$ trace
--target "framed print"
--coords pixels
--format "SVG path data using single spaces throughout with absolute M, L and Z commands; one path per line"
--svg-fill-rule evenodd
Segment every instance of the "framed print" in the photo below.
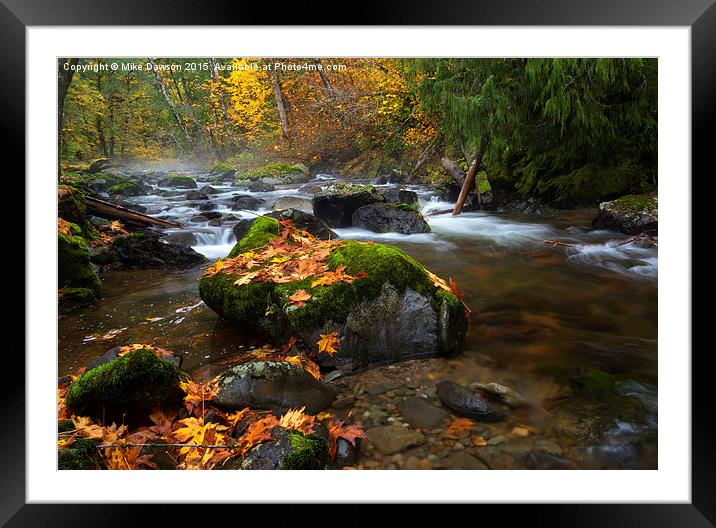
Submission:
M 712 117 L 714 8 L 707 2 L 677 6 L 559 4 L 544 10 L 515 5 L 387 6 L 380 22 L 360 8 L 351 27 L 298 18 L 295 26 L 265 26 L 251 5 L 221 26 L 194 6 L 128 3 L 120 14 L 101 3 L 62 11 L 6 1 L 3 12 L 6 159 L 24 159 L 25 189 L 9 177 L 8 192 L 25 194 L 24 222 L 24 271 L 9 244 L 7 277 L 25 276 L 25 362 L 8 368 L 2 518 L 10 526 L 70 522 L 71 511 L 92 525 L 91 509 L 105 503 L 557 503 L 566 509 L 533 506 L 539 515 L 571 524 L 710 525 L 714 517 L 710 414 L 699 391 L 708 370 L 691 350 L 691 174 L 706 160 L 703 131 Z M 133 513 L 108 505 L 115 522 L 127 522 Z

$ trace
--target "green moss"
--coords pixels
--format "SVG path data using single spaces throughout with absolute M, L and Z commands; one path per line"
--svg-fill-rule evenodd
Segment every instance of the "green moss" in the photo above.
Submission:
M 58 450 L 58 470 L 90 470 L 105 469 L 106 466 L 97 448 L 100 444 L 95 440 L 81 438 L 76 440 L 67 448 Z
M 480 171 L 476 176 L 477 187 L 480 193 L 486 193 L 491 192 L 492 189 L 486 172 Z
M 650 212 L 658 209 L 658 204 L 654 195 L 626 195 L 612 202 L 617 209 L 618 210 L 622 210 L 626 212 L 637 212 L 648 211 Z
M 90 305 L 97 301 L 98 297 L 96 292 L 88 288 L 75 288 L 67 287 L 62 289 L 59 299 L 59 306 L 65 308 L 71 308 Z
M 395 205 L 396 208 L 402 211 L 409 212 L 417 212 L 417 210 L 412 206 L 408 204 L 403 203 L 399 203 Z
M 326 465 L 328 457 L 328 446 L 326 440 L 315 435 L 305 436 L 299 432 L 291 430 L 287 432 L 292 449 L 292 452 L 284 458 L 279 469 L 288 470 L 317 470 L 324 469 Z
M 181 403 L 183 394 L 179 387 L 179 372 L 173 364 L 159 358 L 150 350 L 140 349 L 108 362 L 82 374 L 71 384 L 66 401 L 68 409 L 77 416 L 88 416 L 106 423 L 137 423 L 145 421 L 155 408 Z
M 279 229 L 280 225 L 277 219 L 265 216 L 261 216 L 255 220 L 246 234 L 232 249 L 228 256 L 232 258 L 242 253 L 264 246 L 272 239 L 279 236 Z
M 58 433 L 61 433 L 71 431 L 75 429 L 74 423 L 73 423 L 71 419 L 63 419 L 58 421 Z
M 189 176 L 176 173 L 170 172 L 159 182 L 159 185 L 165 187 L 197 188 L 197 184 L 195 179 Z
M 64 191 L 63 196 L 58 196 L 58 217 L 77 225 L 81 230 L 82 236 L 90 240 L 95 240 L 99 238 L 99 233 L 93 225 L 89 221 L 86 209 L 85 200 L 85 193 L 81 191 L 78 187 L 62 184 L 58 188 Z
M 87 243 L 82 237 L 76 236 L 68 236 L 58 232 L 58 277 L 59 287 L 69 286 L 75 288 L 86 288 L 91 290 L 98 296 L 101 286 L 101 282 L 91 265 L 89 257 L 89 249 Z
M 346 183 L 335 183 L 326 187 L 318 194 L 323 195 L 341 195 L 361 193 L 364 192 L 379 195 L 373 185 Z
M 231 171 L 235 171 L 236 169 L 228 163 L 220 162 L 216 163 L 211 167 L 210 172 L 213 173 L 219 173 Z
M 134 182 L 130 181 L 123 181 L 107 189 L 107 191 L 110 195 L 133 196 L 137 196 L 145 193 L 139 185 Z
M 260 167 L 252 168 L 237 174 L 236 178 L 242 180 L 259 180 L 263 178 L 274 178 L 283 179 L 297 175 L 304 175 L 301 167 L 292 164 L 278 163 L 273 163 Z

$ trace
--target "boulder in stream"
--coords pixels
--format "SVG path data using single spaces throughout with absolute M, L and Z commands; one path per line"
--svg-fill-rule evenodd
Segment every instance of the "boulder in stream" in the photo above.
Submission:
M 313 213 L 329 226 L 335 228 L 350 227 L 352 223 L 352 215 L 358 209 L 364 206 L 385 201 L 384 197 L 371 185 L 345 184 L 332 184 L 313 197 Z
M 197 185 L 196 180 L 190 176 L 186 175 L 182 175 L 177 173 L 168 173 L 164 178 L 159 181 L 158 185 L 161 187 L 180 188 L 189 189 L 196 189 Z
M 349 370 L 374 364 L 460 351 L 468 324 L 462 302 L 420 264 L 395 246 L 347 240 L 318 241 L 308 244 L 287 237 L 279 260 L 269 245 L 284 230 L 275 219 L 264 216 L 256 219 L 228 256 L 236 262 L 224 261 L 221 268 L 208 271 L 200 281 L 199 290 L 203 301 L 224 319 L 257 332 L 271 343 L 283 344 L 293 335 L 314 349 L 318 364 Z M 331 335 L 336 351 L 332 354 L 319 350 L 316 344 Z M 299 289 L 310 293 L 311 299 L 297 306 L 289 300 Z M 262 267 L 280 272 L 277 283 L 268 276 L 261 277 Z M 241 268 L 248 257 L 252 267 L 242 272 Z M 310 263 L 315 251 L 320 251 L 319 262 Z
M 300 366 L 289 362 L 260 360 L 236 365 L 220 375 L 218 382 L 219 389 L 214 401 L 218 406 L 228 409 L 242 409 L 246 407 L 269 410 L 278 413 L 283 413 L 290 409 L 306 408 L 306 413 L 315 414 L 328 407 L 335 398 L 336 390 L 331 386 L 315 378 Z
M 423 217 L 421 213 L 409 205 L 405 204 L 381 203 L 376 203 L 361 207 L 352 214 L 352 226 L 380 233 L 392 232 L 406 234 L 426 233 L 432 230 Z
M 296 228 L 305 230 L 313 236 L 322 240 L 334 240 L 339 238 L 337 234 L 328 227 L 323 221 L 308 213 L 299 210 L 289 209 L 284 209 L 280 211 L 273 211 L 263 216 L 274 218 L 278 220 L 291 220 Z M 241 241 L 257 218 L 241 219 L 233 228 L 236 239 Z
M 311 199 L 302 197 L 292 196 L 284 196 L 275 201 L 271 206 L 272 210 L 281 210 L 288 209 L 299 210 L 313 215 L 313 203 Z
M 408 205 L 417 205 L 419 201 L 417 193 L 413 191 L 394 187 L 386 189 L 382 189 L 379 191 L 386 201 L 386 202 L 407 204 Z
M 259 209 L 264 206 L 264 200 L 252 196 L 247 194 L 243 194 L 241 195 L 237 195 L 232 198 L 233 203 L 232 210 L 247 210 L 254 211 Z
M 599 204 L 599 210 L 592 223 L 594 227 L 622 232 L 633 235 L 644 233 L 651 235 L 656 235 L 658 230 L 658 199 L 656 195 L 628 195 L 609 202 L 603 202 Z
M 248 187 L 248 191 L 253 192 L 270 192 L 274 191 L 274 185 L 263 181 L 258 181 L 251 183 Z
M 205 257 L 185 245 L 170 243 L 161 239 L 159 234 L 153 231 L 147 230 L 143 232 L 135 232 L 128 235 L 116 237 L 113 241 L 111 247 L 115 257 L 113 265 L 116 269 L 186 269 L 200 264 L 206 261 Z

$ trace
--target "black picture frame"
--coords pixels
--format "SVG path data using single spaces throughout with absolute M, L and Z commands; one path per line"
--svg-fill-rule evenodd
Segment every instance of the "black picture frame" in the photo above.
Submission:
M 307 5 L 299 4 L 278 19 L 264 3 L 220 0 L 209 3 L 185 0 L 125 0 L 121 2 L 105 0 L 0 0 L 0 122 L 2 159 L 19 163 L 13 174 L 24 174 L 25 132 L 26 84 L 26 46 L 25 31 L 27 26 L 101 25 L 280 25 L 287 21 L 293 24 L 410 25 L 502 25 L 637 26 L 687 26 L 691 27 L 692 75 L 692 174 L 713 172 L 709 129 L 715 121 L 716 83 L 716 7 L 711 0 L 552 0 L 548 1 L 444 0 L 432 3 L 427 0 L 406 0 L 390 3 L 371 0 L 350 6 L 351 10 L 340 18 L 335 2 L 315 1 Z M 13 307 L 5 313 L 3 399 L 0 422 L 0 526 L 90 526 L 125 525 L 153 513 L 137 511 L 147 506 L 105 505 L 25 505 L 25 381 L 24 336 L 17 330 L 25 325 L 24 284 L 16 278 L 28 280 L 17 242 L 18 225 L 31 209 L 25 210 L 25 190 L 15 183 L 12 198 L 3 206 L 9 218 L 14 218 L 13 241 L 18 257 L 0 259 L 5 292 Z M 539 505 L 498 507 L 501 525 L 520 518 L 539 525 L 593 526 L 714 526 L 716 519 L 716 466 L 714 462 L 714 435 L 709 378 L 711 371 L 707 368 L 708 348 L 692 353 L 692 500 L 691 504 Z M 370 522 L 374 515 L 365 511 L 368 506 L 351 505 L 341 510 L 345 521 L 355 525 Z M 188 522 L 186 508 L 170 507 Z M 170 522 L 168 507 L 156 512 Z M 690 354 L 690 350 L 669 350 L 669 354 Z M 412 507 L 413 515 L 423 516 L 421 507 Z M 695 222 L 692 240 L 698 240 L 698 226 Z M 19 340 L 14 346 L 8 345 L 11 335 Z M 48 123 L 54 123 L 54 116 L 48 116 Z

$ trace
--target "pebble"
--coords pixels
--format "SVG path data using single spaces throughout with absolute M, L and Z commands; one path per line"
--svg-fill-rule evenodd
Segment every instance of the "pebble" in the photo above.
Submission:
M 455 442 L 455 443 L 453 446 L 453 450 L 459 451 L 464 449 L 466 447 L 460 442 Z
M 496 446 L 501 444 L 505 442 L 507 439 L 506 437 L 502 435 L 498 435 L 498 436 L 493 437 L 488 440 L 487 443 L 490 446 Z

